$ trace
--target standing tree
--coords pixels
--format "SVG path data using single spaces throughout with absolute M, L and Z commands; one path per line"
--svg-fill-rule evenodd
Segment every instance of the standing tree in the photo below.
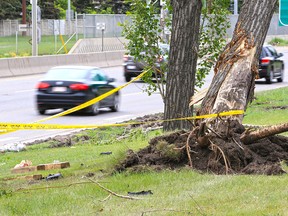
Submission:
M 152 1 L 148 4 L 142 0 L 128 1 L 132 10 L 130 15 L 132 22 L 127 22 L 123 24 L 123 29 L 124 35 L 129 41 L 127 45 L 130 54 L 138 61 L 145 62 L 145 71 L 147 71 L 143 79 L 147 84 L 144 89 L 150 94 L 157 89 L 160 93 L 165 104 L 165 119 L 184 117 L 188 117 L 192 115 L 192 109 L 189 108 L 189 100 L 194 92 L 194 82 L 196 88 L 200 87 L 204 84 L 203 80 L 215 63 L 226 42 L 225 38 L 226 34 L 226 30 L 229 26 L 227 19 L 229 0 L 214 0 L 209 11 L 213 14 L 208 14 L 206 7 L 202 11 L 202 17 L 200 22 L 201 1 L 189 1 L 186 5 L 185 1 L 179 5 L 178 1 L 172 1 L 176 6 L 171 7 L 168 1 L 164 1 L 161 9 L 158 0 Z M 173 29 L 181 28 L 181 32 L 172 30 L 171 47 L 168 59 L 176 60 L 177 64 L 172 64 L 172 67 L 167 74 L 168 65 L 163 61 L 160 68 L 155 68 L 155 63 L 156 59 L 162 56 L 168 56 L 168 53 L 165 54 L 159 47 L 159 43 L 169 43 L 166 37 L 163 37 L 163 29 L 171 29 L 171 17 L 170 13 L 173 13 L 173 19 L 182 18 L 183 12 L 192 14 L 184 16 L 186 22 L 174 23 Z M 164 130 L 189 129 L 190 125 L 185 122 L 165 122 Z M 153 76 L 155 72 L 160 76 L 155 82 Z M 184 42 L 191 39 L 196 40 L 187 44 Z M 192 86 L 188 92 L 186 86 Z M 187 7 L 187 11 L 183 9 L 183 6 Z M 198 44 L 199 36 L 200 38 L 200 47 Z M 197 62 L 197 57 L 202 59 Z M 198 13 L 193 15 L 194 10 Z M 184 49 L 183 53 L 178 51 Z M 160 9 L 163 16 L 160 16 Z M 179 6 L 182 11 L 178 11 Z M 193 61 L 189 60 L 193 56 Z M 186 61 L 182 65 L 182 60 Z M 167 85 L 164 81 L 167 80 Z
M 12 19 L 16 19 L 21 17 L 21 7 L 22 9 L 21 1 L 19 0 L 9 0 L 5 1 L 0 1 L 0 20 Z
M 39 2 L 38 0 L 38 5 L 39 5 L 41 9 L 41 13 L 42 19 L 59 19 L 60 17 L 60 11 L 59 9 L 55 7 L 55 0 L 40 0 Z
M 194 93 L 195 75 L 197 64 L 197 54 L 199 45 L 200 19 L 202 4 L 202 0 L 172 0 L 171 3 L 173 10 L 172 29 L 170 47 L 168 71 L 167 75 L 166 96 L 164 102 L 165 103 L 164 118 L 167 119 L 192 116 L 192 109 L 189 108 L 189 102 L 190 98 Z M 164 130 L 174 130 L 178 128 L 188 128 L 191 126 L 188 122 L 182 121 L 176 121 L 172 122 L 164 122 Z

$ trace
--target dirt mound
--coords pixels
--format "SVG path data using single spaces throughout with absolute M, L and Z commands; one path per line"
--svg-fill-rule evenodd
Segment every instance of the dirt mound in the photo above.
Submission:
M 178 131 L 164 136 L 160 136 L 152 139 L 147 147 L 138 152 L 128 151 L 126 159 L 116 167 L 116 171 L 122 171 L 127 169 L 131 169 L 137 171 L 144 169 L 174 169 L 192 164 L 193 169 L 203 172 L 208 172 L 216 174 L 236 173 L 241 174 L 257 174 L 276 175 L 285 173 L 280 164 L 281 161 L 288 161 L 288 137 L 278 135 L 262 139 L 249 145 L 242 145 L 240 141 L 240 130 L 235 133 L 233 137 L 229 137 L 224 140 L 215 135 L 209 138 L 212 144 L 209 146 L 200 146 L 193 137 L 188 135 L 191 133 L 186 131 Z M 187 148 L 190 150 L 191 161 L 188 159 Z M 187 146 L 188 136 L 189 142 Z

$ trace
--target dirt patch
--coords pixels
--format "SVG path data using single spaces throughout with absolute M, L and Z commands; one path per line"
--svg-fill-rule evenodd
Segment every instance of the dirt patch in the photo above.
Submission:
M 32 142 L 26 143 L 24 144 L 27 145 L 33 145 L 43 143 L 48 143 L 50 148 L 65 147 L 69 147 L 74 145 L 79 142 L 84 142 L 89 140 L 90 138 L 89 136 L 85 135 L 77 135 L 77 132 L 74 133 L 66 135 L 58 135 L 54 137 L 49 138 L 40 140 L 36 140 Z
M 140 171 L 144 169 L 152 169 L 156 170 L 167 169 L 175 169 L 186 166 L 190 166 L 192 162 L 192 168 L 201 172 L 207 172 L 217 174 L 255 174 L 276 175 L 285 173 L 280 162 L 283 161 L 287 163 L 288 159 L 288 137 L 278 135 L 259 140 L 249 145 L 243 145 L 240 140 L 241 133 L 246 129 L 241 125 L 234 125 L 229 136 L 218 137 L 226 131 L 221 132 L 217 135 L 213 133 L 209 134 L 209 146 L 201 145 L 195 139 L 191 132 L 183 131 L 178 131 L 167 135 L 156 137 L 150 140 L 149 144 L 146 148 L 142 149 L 138 152 L 128 151 L 126 159 L 116 166 L 116 170 L 120 172 L 124 170 Z M 187 148 L 188 146 L 191 161 L 188 159 Z M 189 140 L 187 145 L 188 136 Z

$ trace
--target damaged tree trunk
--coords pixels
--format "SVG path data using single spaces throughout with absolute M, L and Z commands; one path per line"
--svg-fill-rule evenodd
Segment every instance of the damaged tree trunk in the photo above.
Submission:
M 248 103 L 252 100 L 254 92 L 255 82 L 258 72 L 259 57 L 263 43 L 265 39 L 277 0 L 245 0 L 242 6 L 236 26 L 233 35 L 231 42 L 226 46 L 215 67 L 215 75 L 208 91 L 201 105 L 200 115 L 233 110 L 245 110 Z M 243 119 L 243 115 L 227 116 L 225 119 L 236 120 L 241 124 Z M 220 121 L 214 121 L 209 125 L 212 129 L 217 131 L 218 125 Z M 209 122 L 213 120 L 208 120 Z

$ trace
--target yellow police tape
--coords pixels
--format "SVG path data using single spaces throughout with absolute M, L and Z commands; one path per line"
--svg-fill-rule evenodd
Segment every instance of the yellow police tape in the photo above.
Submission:
M 31 124 L 34 124 L 46 121 L 59 117 L 69 114 L 87 107 L 92 105 L 113 94 L 117 92 L 121 89 L 127 86 L 133 82 L 140 79 L 142 77 L 149 71 L 147 70 L 146 70 L 130 81 L 121 86 L 118 87 L 95 98 L 91 100 L 72 108 L 57 114 L 50 116 L 46 118 L 41 119 Z M 5 134 L 16 131 L 14 130 L 0 130 L 0 136 L 1 134 Z M 17 127 L 16 127 L 13 129 L 21 129 Z
M 131 125 L 140 124 L 146 124 L 160 122 L 176 121 L 183 120 L 191 120 L 196 119 L 213 118 L 227 116 L 236 115 L 240 115 L 244 114 L 244 110 L 230 110 L 232 111 L 223 112 L 215 114 L 209 114 L 205 115 L 188 117 L 184 118 L 177 118 L 173 119 L 161 120 L 146 122 L 136 122 L 118 123 L 114 124 L 92 125 L 72 125 L 50 124 L 43 124 L 29 123 L 25 124 L 21 123 L 1 123 L 0 121 L 0 129 L 3 130 L 36 130 L 41 130 L 46 129 L 44 130 L 55 129 L 89 129 L 96 128 L 111 127 L 115 127 Z

